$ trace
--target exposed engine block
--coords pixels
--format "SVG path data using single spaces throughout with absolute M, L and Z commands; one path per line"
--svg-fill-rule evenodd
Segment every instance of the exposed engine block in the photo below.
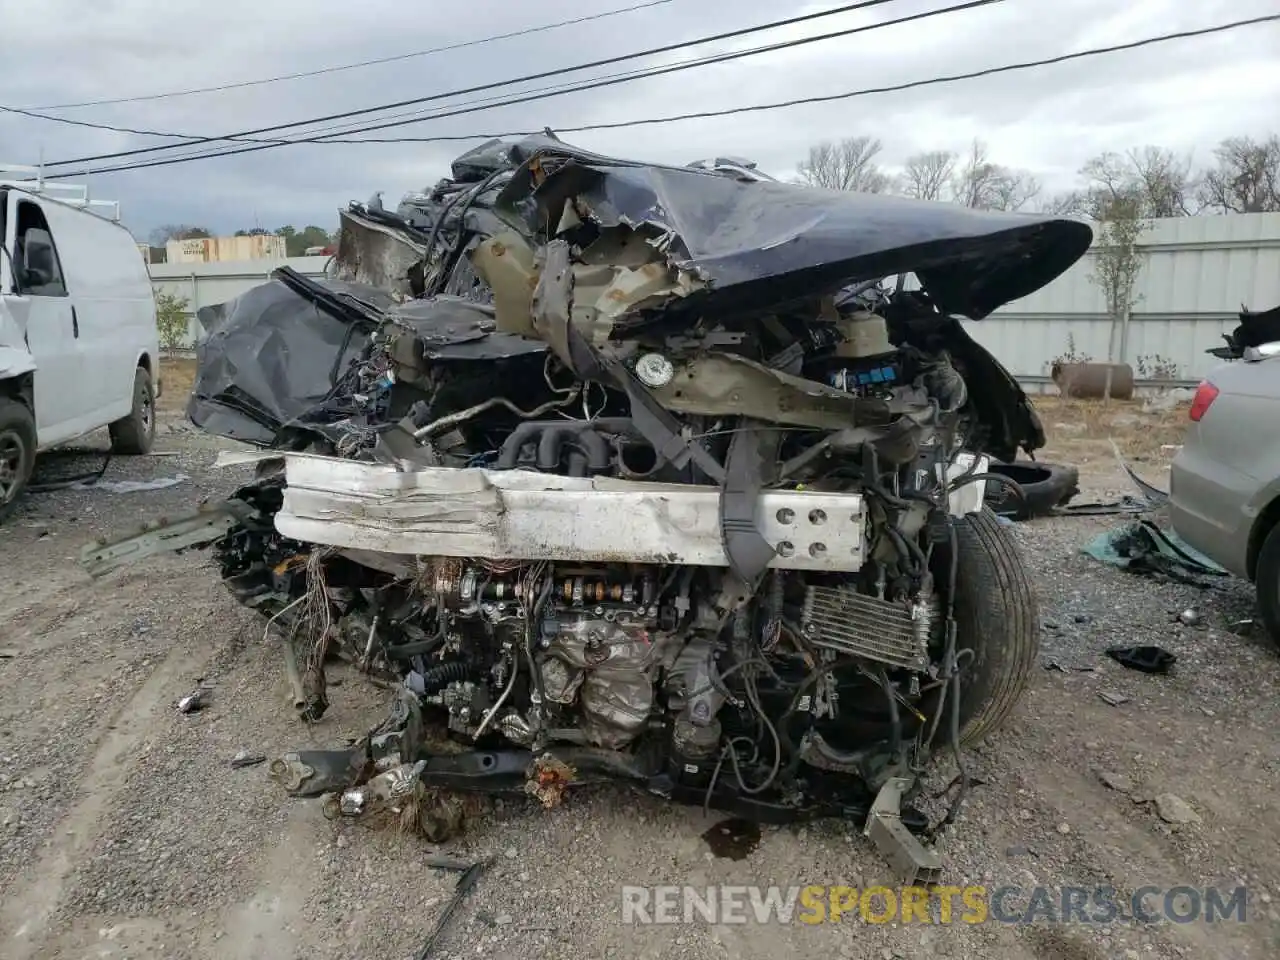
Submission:
M 511 565 L 465 566 L 442 557 L 436 561 L 434 585 L 453 622 L 453 632 L 460 635 L 459 649 L 487 650 L 489 685 L 456 680 L 440 694 L 438 702 L 449 709 L 454 730 L 475 735 L 484 714 L 500 699 L 505 684 L 514 679 L 503 664 L 509 660 L 518 663 L 516 671 L 527 668 L 530 656 L 537 673 L 532 698 L 540 716 L 523 716 L 509 707 L 497 720 L 497 728 L 517 743 L 529 743 L 537 721 L 557 730 L 558 739 L 577 739 L 613 750 L 627 745 L 644 731 L 655 708 L 655 678 L 674 656 L 671 615 L 655 603 L 658 569 L 597 567 L 547 581 Z

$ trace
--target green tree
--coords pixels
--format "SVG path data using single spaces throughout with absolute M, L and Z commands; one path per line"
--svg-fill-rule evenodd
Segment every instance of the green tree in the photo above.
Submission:
M 187 312 L 189 305 L 188 299 L 168 292 L 155 293 L 158 332 L 161 345 L 171 358 L 186 343 L 189 323 Z
M 323 228 L 313 225 L 308 225 L 301 230 L 289 225 L 278 228 L 275 233 L 285 239 L 286 249 L 286 255 L 290 257 L 302 256 L 308 248 L 326 246 L 334 242 L 332 235 Z

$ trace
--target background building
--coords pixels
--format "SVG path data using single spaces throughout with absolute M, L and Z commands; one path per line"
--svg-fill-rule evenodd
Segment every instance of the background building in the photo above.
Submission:
M 286 257 L 286 238 L 271 234 L 260 235 L 200 238 L 168 241 L 166 245 L 166 256 L 168 264 L 195 263 L 225 263 L 269 259 L 280 260 Z

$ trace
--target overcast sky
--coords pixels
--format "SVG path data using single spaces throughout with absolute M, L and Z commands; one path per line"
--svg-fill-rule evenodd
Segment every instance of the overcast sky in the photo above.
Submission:
M 1052 192 L 1072 186 L 1079 165 L 1102 150 L 1160 144 L 1209 162 L 1213 145 L 1224 136 L 1280 133 L 1280 24 L 1269 24 L 1012 74 L 818 105 L 564 137 L 602 153 L 678 164 L 719 154 L 750 157 L 774 175 L 791 175 L 814 141 L 866 133 L 882 138 L 886 166 L 922 149 L 962 148 L 976 135 L 988 141 L 995 161 L 1035 172 Z M 224 0 L 202 4 L 159 4 L 152 0 L 0 0 L 6 44 L 0 63 L 0 105 L 27 108 L 157 93 L 267 77 L 447 45 L 631 5 L 640 0 L 544 0 L 535 6 L 498 0 L 405 3 L 401 0 Z M 373 136 L 461 135 L 625 120 L 843 92 L 1044 57 L 1280 11 L 1279 0 L 1006 0 L 995 5 L 661 77 L 379 132 Z M 838 0 L 807 4 L 773 0 L 672 0 L 654 7 L 537 34 L 377 66 L 221 92 L 45 112 L 91 122 L 210 136 L 446 92 L 839 6 Z M 162 222 L 200 224 L 219 232 L 289 223 L 335 226 L 337 208 L 382 190 L 388 205 L 446 174 L 449 161 L 472 144 L 301 145 L 145 170 L 93 175 L 93 195 L 122 201 L 125 222 L 141 238 Z M 162 144 L 162 140 L 71 126 L 0 113 L 0 163 L 54 161 Z M 958 0 L 897 0 L 874 9 L 568 76 L 577 79 L 877 22 L 954 4 Z M 475 101 L 479 93 L 433 105 Z

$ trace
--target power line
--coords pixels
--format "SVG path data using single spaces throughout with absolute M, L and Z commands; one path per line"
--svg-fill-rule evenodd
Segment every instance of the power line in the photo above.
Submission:
M 271 146 L 280 146 L 312 142 L 364 142 L 334 139 L 341 134 L 379 130 L 535 101 L 570 93 L 580 92 L 715 64 L 903 24 L 1000 2 L 1004 0 L 969 0 L 952 6 L 833 32 L 741 50 L 690 59 L 658 67 L 648 67 L 592 78 L 585 81 L 556 84 L 512 94 L 503 93 L 447 106 L 446 112 L 409 111 L 380 118 L 377 124 L 359 127 L 357 120 L 310 130 L 305 138 L 261 140 L 242 139 Z M 224 155 L 222 145 L 207 150 L 179 155 L 190 159 Z M 163 149 L 173 149 L 186 144 L 177 144 Z M 227 153 L 253 152 L 247 149 Z
M 67 125 L 127 134 L 177 139 L 185 141 L 177 144 L 142 148 L 44 163 L 49 167 L 164 151 L 216 141 L 259 143 L 286 145 L 299 141 L 283 138 L 271 139 L 237 135 L 228 135 L 220 137 L 207 137 L 197 134 L 143 129 L 42 114 L 35 111 L 48 108 L 20 108 L 0 105 L 0 111 Z M 642 79 L 651 68 L 639 68 L 625 73 L 607 75 L 599 79 L 613 79 L 617 78 Z M 708 58 L 697 58 L 680 62 L 677 66 L 693 67 L 716 62 L 726 55 Z M 572 85 L 557 84 L 522 92 L 535 93 L 558 91 L 572 92 Z M 493 96 L 465 102 L 454 106 L 469 106 L 498 100 L 509 94 L 500 93 Z M 382 119 L 422 115 L 424 111 L 411 111 L 401 114 L 392 114 Z M 277 129 L 293 126 L 310 125 L 326 118 L 281 125 Z M 444 99 L 467 91 L 456 91 L 435 95 L 428 99 Z M 359 121 L 328 128 L 343 133 L 343 128 L 356 126 Z M 572 67 L 557 72 L 574 72 L 592 65 Z M 519 78 L 491 86 L 499 86 L 521 82 L 526 78 Z M 819 15 L 824 16 L 845 11 L 850 8 L 841 8 Z M 691 46 L 719 38 L 713 37 L 705 40 L 691 41 Z M 651 51 L 629 55 L 629 58 L 641 58 Z M 379 112 L 387 108 L 370 108 L 364 112 Z M 875 0 L 877 4 L 891 0 Z M 825 35 L 814 40 L 827 39 Z M 664 3 L 672 0 L 658 0 Z M 767 29 L 767 26 L 754 29 Z
M 294 144 L 325 140 L 341 133 L 362 133 L 530 102 L 570 93 L 592 90 L 631 81 L 734 60 L 917 21 L 1001 2 L 1005 0 L 969 0 L 960 4 L 834 32 L 730 52 L 627 73 L 592 79 L 578 84 L 522 93 L 496 101 L 491 97 L 479 103 L 463 103 L 440 112 L 424 115 L 420 111 L 409 114 L 407 119 L 389 119 L 361 127 L 352 127 L 350 123 L 310 131 L 310 136 L 260 142 L 253 146 L 227 150 L 217 147 L 208 151 L 163 158 L 176 161 L 238 154 Z M 167 147 L 128 151 L 81 159 L 106 159 L 174 148 Z M 77 161 L 58 161 L 45 166 L 65 166 Z M 893 0 L 869 0 L 876 5 Z
M 1280 14 L 1262 16 L 1203 28 L 1160 35 L 1126 43 L 1091 49 L 1038 60 L 1026 61 L 957 74 L 936 77 L 893 85 L 717 110 L 695 112 L 643 119 L 557 128 L 558 132 L 569 133 L 622 128 L 711 118 L 815 104 L 908 90 L 1042 67 L 1102 55 L 1126 51 L 1175 40 L 1198 37 L 1280 20 Z M 428 137 L 337 139 L 314 138 L 293 140 L 288 143 L 314 143 L 329 144 L 454 142 L 532 135 L 543 131 L 525 130 Z M 268 148 L 264 145 L 231 150 L 51 175 L 56 178 L 143 169 L 218 157 Z M 409 120 L 396 125 L 403 125 L 422 121 Z
M 28 107 L 11 111 L 29 115 L 29 111 L 57 110 L 148 101 L 210 93 L 331 74 L 421 57 L 554 30 L 671 3 L 674 0 L 647 0 L 637 4 L 486 37 L 439 46 L 423 50 L 270 77 L 160 93 L 80 102 Z M 179 136 L 175 134 L 152 134 L 162 136 Z
M 46 168 L 158 152 L 176 148 L 230 140 L 243 140 L 260 134 L 339 120 L 481 92 L 520 83 L 531 82 L 578 71 L 611 65 L 639 58 L 659 55 L 694 46 L 731 39 L 845 13 L 879 6 L 897 0 L 861 0 L 839 7 L 695 39 L 566 67 L 431 95 L 297 121 L 278 124 L 216 136 L 192 137 L 187 142 L 164 146 L 142 148 L 45 163 Z M 60 118 L 44 118 L 79 125 L 83 122 Z

